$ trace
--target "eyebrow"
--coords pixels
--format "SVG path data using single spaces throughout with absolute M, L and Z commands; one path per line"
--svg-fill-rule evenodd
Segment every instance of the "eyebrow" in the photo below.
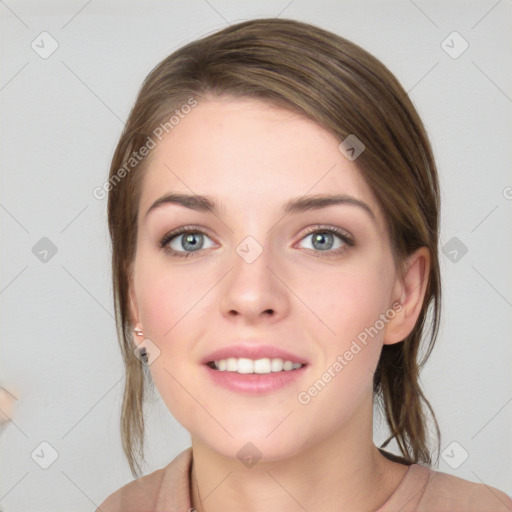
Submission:
M 297 213 L 322 209 L 334 205 L 349 205 L 359 207 L 369 214 L 372 219 L 376 220 L 375 215 L 367 203 L 352 196 L 342 194 L 340 195 L 324 195 L 304 196 L 292 199 L 283 204 L 281 211 L 282 214 Z M 218 213 L 219 209 L 214 199 L 208 196 L 198 195 L 191 195 L 179 193 L 169 193 L 156 200 L 146 212 L 145 219 L 150 212 L 155 210 L 164 205 L 171 204 L 179 205 L 195 211 Z

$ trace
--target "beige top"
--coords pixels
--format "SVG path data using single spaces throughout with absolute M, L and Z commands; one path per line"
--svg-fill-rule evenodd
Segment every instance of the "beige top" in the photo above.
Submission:
M 464 479 L 433 470 L 423 465 L 412 463 L 398 487 L 388 500 L 375 512 L 512 512 L 512 499 L 503 492 L 481 483 L 474 483 Z M 95 512 L 192 512 L 190 496 L 190 475 L 192 456 L 192 448 L 190 447 L 183 451 L 165 467 L 137 479 L 125 485 L 105 499 Z

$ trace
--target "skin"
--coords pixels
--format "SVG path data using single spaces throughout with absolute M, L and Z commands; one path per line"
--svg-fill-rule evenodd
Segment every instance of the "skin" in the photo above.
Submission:
M 201 102 L 153 149 L 144 180 L 139 208 L 137 249 L 130 286 L 132 320 L 161 352 L 149 367 L 155 384 L 170 412 L 190 432 L 193 452 L 192 505 L 197 511 L 272 510 L 374 511 L 384 504 L 403 479 L 408 467 L 388 460 L 379 453 L 372 440 L 373 412 L 372 379 L 383 344 L 401 342 L 414 327 L 424 297 L 430 261 L 427 248 L 421 248 L 409 257 L 403 273 L 398 273 L 381 209 L 357 168 L 338 149 L 339 140 L 314 122 L 257 100 L 220 97 Z M 292 351 L 309 361 L 305 372 L 298 380 L 276 391 L 250 396 L 216 386 L 199 362 L 212 351 L 249 337 Z M 351 345 L 361 331 L 375 323 L 397 301 L 403 307 L 308 404 L 299 403 L 297 394 L 308 389 Z M 310 194 L 347 194 L 367 203 L 375 217 L 355 205 L 334 205 L 319 210 L 281 215 L 280 208 L 287 200 Z M 174 256 L 159 247 L 160 240 L 170 231 L 191 224 L 206 231 L 203 248 L 186 258 Z M 156 199 L 171 192 L 212 196 L 221 206 L 217 215 L 167 203 L 144 216 Z M 330 250 L 315 247 L 311 229 L 319 225 L 338 227 L 353 236 L 355 246 L 349 246 L 335 236 L 327 241 L 336 245 Z M 264 252 L 250 265 L 235 250 L 247 235 L 257 240 Z M 236 455 L 247 442 L 253 443 L 263 455 L 256 465 L 247 468 Z M 183 236 L 173 240 L 172 248 L 186 254 Z

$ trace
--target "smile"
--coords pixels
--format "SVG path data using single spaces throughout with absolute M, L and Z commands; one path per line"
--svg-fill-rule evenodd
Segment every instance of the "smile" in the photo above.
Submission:
M 298 362 L 294 362 L 290 360 L 284 360 L 280 358 L 265 358 L 255 359 L 230 357 L 226 359 L 221 359 L 208 363 L 208 366 L 214 370 L 230 372 L 234 372 L 242 374 L 262 374 L 275 373 L 285 371 L 290 371 L 302 368 L 304 365 Z

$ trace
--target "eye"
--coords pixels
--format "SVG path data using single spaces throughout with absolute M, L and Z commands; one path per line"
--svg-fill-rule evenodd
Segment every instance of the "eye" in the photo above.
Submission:
M 195 252 L 212 247 L 213 243 L 211 245 L 205 244 L 205 241 L 211 240 L 204 231 L 195 228 L 185 227 L 173 232 L 166 234 L 162 239 L 159 244 L 161 248 L 169 252 L 173 255 L 180 257 L 188 257 Z
M 331 227 L 324 227 L 318 226 L 304 237 L 301 240 L 311 239 L 311 249 L 307 247 L 306 248 L 315 252 L 314 256 L 323 256 L 317 253 L 325 252 L 330 255 L 335 254 L 340 254 L 346 250 L 350 246 L 354 246 L 354 240 L 349 234 L 339 228 Z
M 166 234 L 158 245 L 173 256 L 182 257 L 186 257 L 193 256 L 202 249 L 207 249 L 213 247 L 214 245 L 209 236 L 202 230 L 194 227 L 187 226 Z M 311 251 L 314 256 L 319 257 L 324 253 L 331 255 L 341 254 L 350 246 L 355 245 L 353 238 L 346 232 L 338 228 L 327 226 L 317 226 L 300 240 L 311 238 L 311 242 L 312 248 L 305 247 Z M 210 245 L 207 244 L 209 239 Z

